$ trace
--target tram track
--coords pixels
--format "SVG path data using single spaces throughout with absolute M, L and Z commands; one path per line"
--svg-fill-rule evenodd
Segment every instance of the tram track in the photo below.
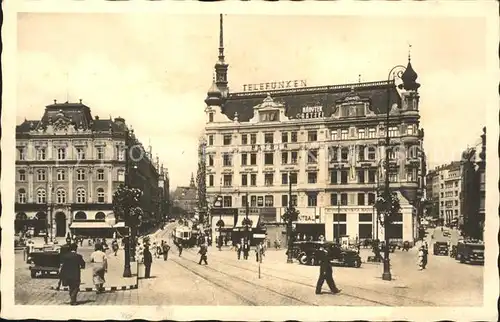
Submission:
M 418 302 L 426 306 L 435 306 L 436 304 L 431 302 L 425 301 L 418 299 L 401 295 L 393 295 L 388 293 L 382 292 L 376 290 L 355 286 L 349 285 L 349 287 L 362 291 L 369 292 L 380 295 L 385 296 L 396 297 L 410 301 L 414 302 Z M 349 297 L 373 303 L 378 305 L 389 306 L 401 306 L 398 304 L 393 304 L 376 300 L 374 300 L 359 296 L 355 295 L 343 291 L 337 296 Z M 261 271 L 261 275 L 270 277 L 291 283 L 309 287 L 310 288 L 315 289 L 315 285 L 313 285 L 299 281 L 286 278 L 267 273 L 262 273 Z M 230 263 L 228 260 L 222 260 L 219 258 L 215 259 L 212 256 L 211 260 L 229 266 L 251 272 L 256 273 L 258 272 L 256 270 L 241 266 Z M 283 273 L 290 274 L 290 272 L 285 271 L 274 268 L 266 267 L 266 270 L 270 270 L 279 273 Z M 310 278 L 302 275 L 298 275 L 299 277 L 304 278 Z
M 240 299 L 245 303 L 251 306 L 258 306 L 258 303 L 245 297 L 226 286 L 211 279 L 209 279 L 186 265 L 179 263 L 177 260 L 171 259 L 171 261 L 188 271 L 194 275 L 220 288 L 234 295 L 239 299 Z
M 257 287 L 271 293 L 287 299 L 293 301 L 297 302 L 304 305 L 311 306 L 320 306 L 317 304 L 302 300 L 294 296 L 283 293 L 266 286 L 253 283 L 239 276 L 223 272 L 207 265 L 202 268 L 207 269 L 213 272 L 230 278 L 235 279 L 254 288 Z M 175 260 L 176 264 L 177 264 L 195 274 L 212 283 L 229 291 L 233 294 L 238 294 L 238 298 L 245 298 L 239 293 L 229 289 L 225 286 L 223 286 L 219 283 L 214 283 L 214 281 L 203 276 L 191 268 L 186 265 L 184 265 Z M 197 265 L 199 264 L 194 260 L 182 257 L 183 260 L 188 261 Z M 248 302 L 257 303 L 252 300 L 247 299 Z M 251 304 L 254 305 L 260 305 L 258 304 Z

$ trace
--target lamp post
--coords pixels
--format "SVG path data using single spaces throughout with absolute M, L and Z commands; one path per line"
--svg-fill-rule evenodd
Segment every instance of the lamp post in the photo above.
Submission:
M 385 128 L 386 126 L 385 149 L 385 162 L 384 166 L 385 170 L 385 180 L 384 193 L 386 200 L 386 205 L 390 205 L 391 195 L 389 176 L 390 169 L 389 160 L 389 154 L 390 138 L 389 134 L 390 116 L 391 105 L 390 102 L 391 84 L 393 84 L 396 76 L 400 77 L 406 68 L 401 65 L 396 65 L 388 72 L 387 89 L 387 100 L 386 121 Z M 391 224 L 388 219 L 391 209 L 389 208 L 384 212 L 385 216 L 384 221 L 384 234 L 385 244 L 384 253 L 383 272 L 382 279 L 388 281 L 392 280 L 390 268 L 389 249 L 389 227 Z
M 288 246 L 287 253 L 287 263 L 293 263 L 292 249 L 293 247 L 293 234 L 292 223 L 297 220 L 298 213 L 294 207 L 292 201 L 292 188 L 291 173 L 289 173 L 288 176 L 289 189 L 288 200 L 288 207 L 283 217 L 283 218 L 287 225 Z
M 130 264 L 131 260 L 131 238 L 130 215 L 130 211 L 129 207 L 124 207 L 124 219 L 125 225 L 128 229 L 128 233 L 125 237 L 124 246 L 124 268 L 123 277 L 132 277 Z M 128 128 L 125 132 L 125 187 L 129 187 L 130 182 L 129 163 L 129 131 Z
M 249 226 L 250 227 L 251 227 L 253 223 L 252 220 L 249 219 L 249 210 L 248 195 L 248 191 L 246 194 L 246 216 L 243 220 L 242 223 L 245 227 L 247 242 L 251 241 L 250 240 Z

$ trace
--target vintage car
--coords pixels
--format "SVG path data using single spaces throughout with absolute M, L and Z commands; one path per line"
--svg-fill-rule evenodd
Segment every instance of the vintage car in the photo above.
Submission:
M 29 269 L 31 272 L 31 278 L 36 278 L 39 272 L 42 277 L 50 274 L 53 273 L 58 276 L 60 264 L 60 254 L 59 250 L 49 250 L 51 251 L 34 252 L 30 253 L 30 264 Z
M 433 243 L 433 254 L 436 255 L 446 255 L 446 257 L 449 253 L 449 246 L 447 242 L 445 241 L 437 241 Z
M 319 265 L 319 248 L 324 247 L 328 252 L 332 263 L 350 267 L 355 267 L 357 268 L 361 266 L 361 258 L 358 251 L 354 249 L 350 249 L 342 248 L 337 244 L 333 242 L 307 241 L 293 242 L 292 257 L 298 260 L 303 265 Z
M 484 264 L 484 243 L 476 241 L 461 241 L 457 244 L 456 253 L 456 259 L 463 263 L 477 263 Z

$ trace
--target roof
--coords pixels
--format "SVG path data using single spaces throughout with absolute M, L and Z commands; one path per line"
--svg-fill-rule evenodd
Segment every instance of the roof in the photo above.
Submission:
M 123 119 L 119 118 L 115 119 L 114 121 L 110 119 L 100 119 L 97 117 L 93 118 L 89 107 L 81 103 L 56 103 L 46 106 L 43 116 L 40 120 L 26 120 L 21 124 L 16 126 L 16 133 L 26 133 L 41 127 L 43 128 L 52 123 L 60 122 L 65 126 L 72 125 L 78 128 L 89 129 L 96 132 L 109 131 L 110 129 L 114 132 L 124 131 L 125 128 L 122 124 Z
M 390 103 L 391 107 L 395 103 L 400 104 L 400 96 L 393 82 L 380 81 L 374 82 L 312 87 L 252 92 L 241 92 L 229 94 L 222 107 L 222 111 L 228 118 L 233 119 L 235 112 L 237 112 L 239 121 L 244 122 L 249 121 L 253 116 L 254 112 L 253 107 L 260 104 L 269 93 L 275 101 L 284 104 L 285 108 L 285 115 L 291 118 L 295 118 L 305 106 L 322 106 L 325 117 L 330 117 L 334 110 L 333 108 L 338 101 L 342 100 L 348 96 L 353 88 L 356 93 L 362 100 L 367 99 L 371 103 L 371 107 L 376 114 L 386 113 L 388 99 L 387 95 L 388 91 L 388 84 L 390 84 Z
M 172 199 L 177 200 L 193 200 L 197 198 L 197 191 L 196 187 L 186 187 L 178 186 L 174 192 Z

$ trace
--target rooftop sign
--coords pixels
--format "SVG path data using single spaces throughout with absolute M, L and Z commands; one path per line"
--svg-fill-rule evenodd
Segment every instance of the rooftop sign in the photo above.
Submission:
M 307 87 L 307 83 L 306 80 L 287 80 L 289 81 L 268 82 L 264 83 L 250 84 L 243 84 L 243 92 L 261 91 L 272 90 L 287 89 L 303 87 Z

